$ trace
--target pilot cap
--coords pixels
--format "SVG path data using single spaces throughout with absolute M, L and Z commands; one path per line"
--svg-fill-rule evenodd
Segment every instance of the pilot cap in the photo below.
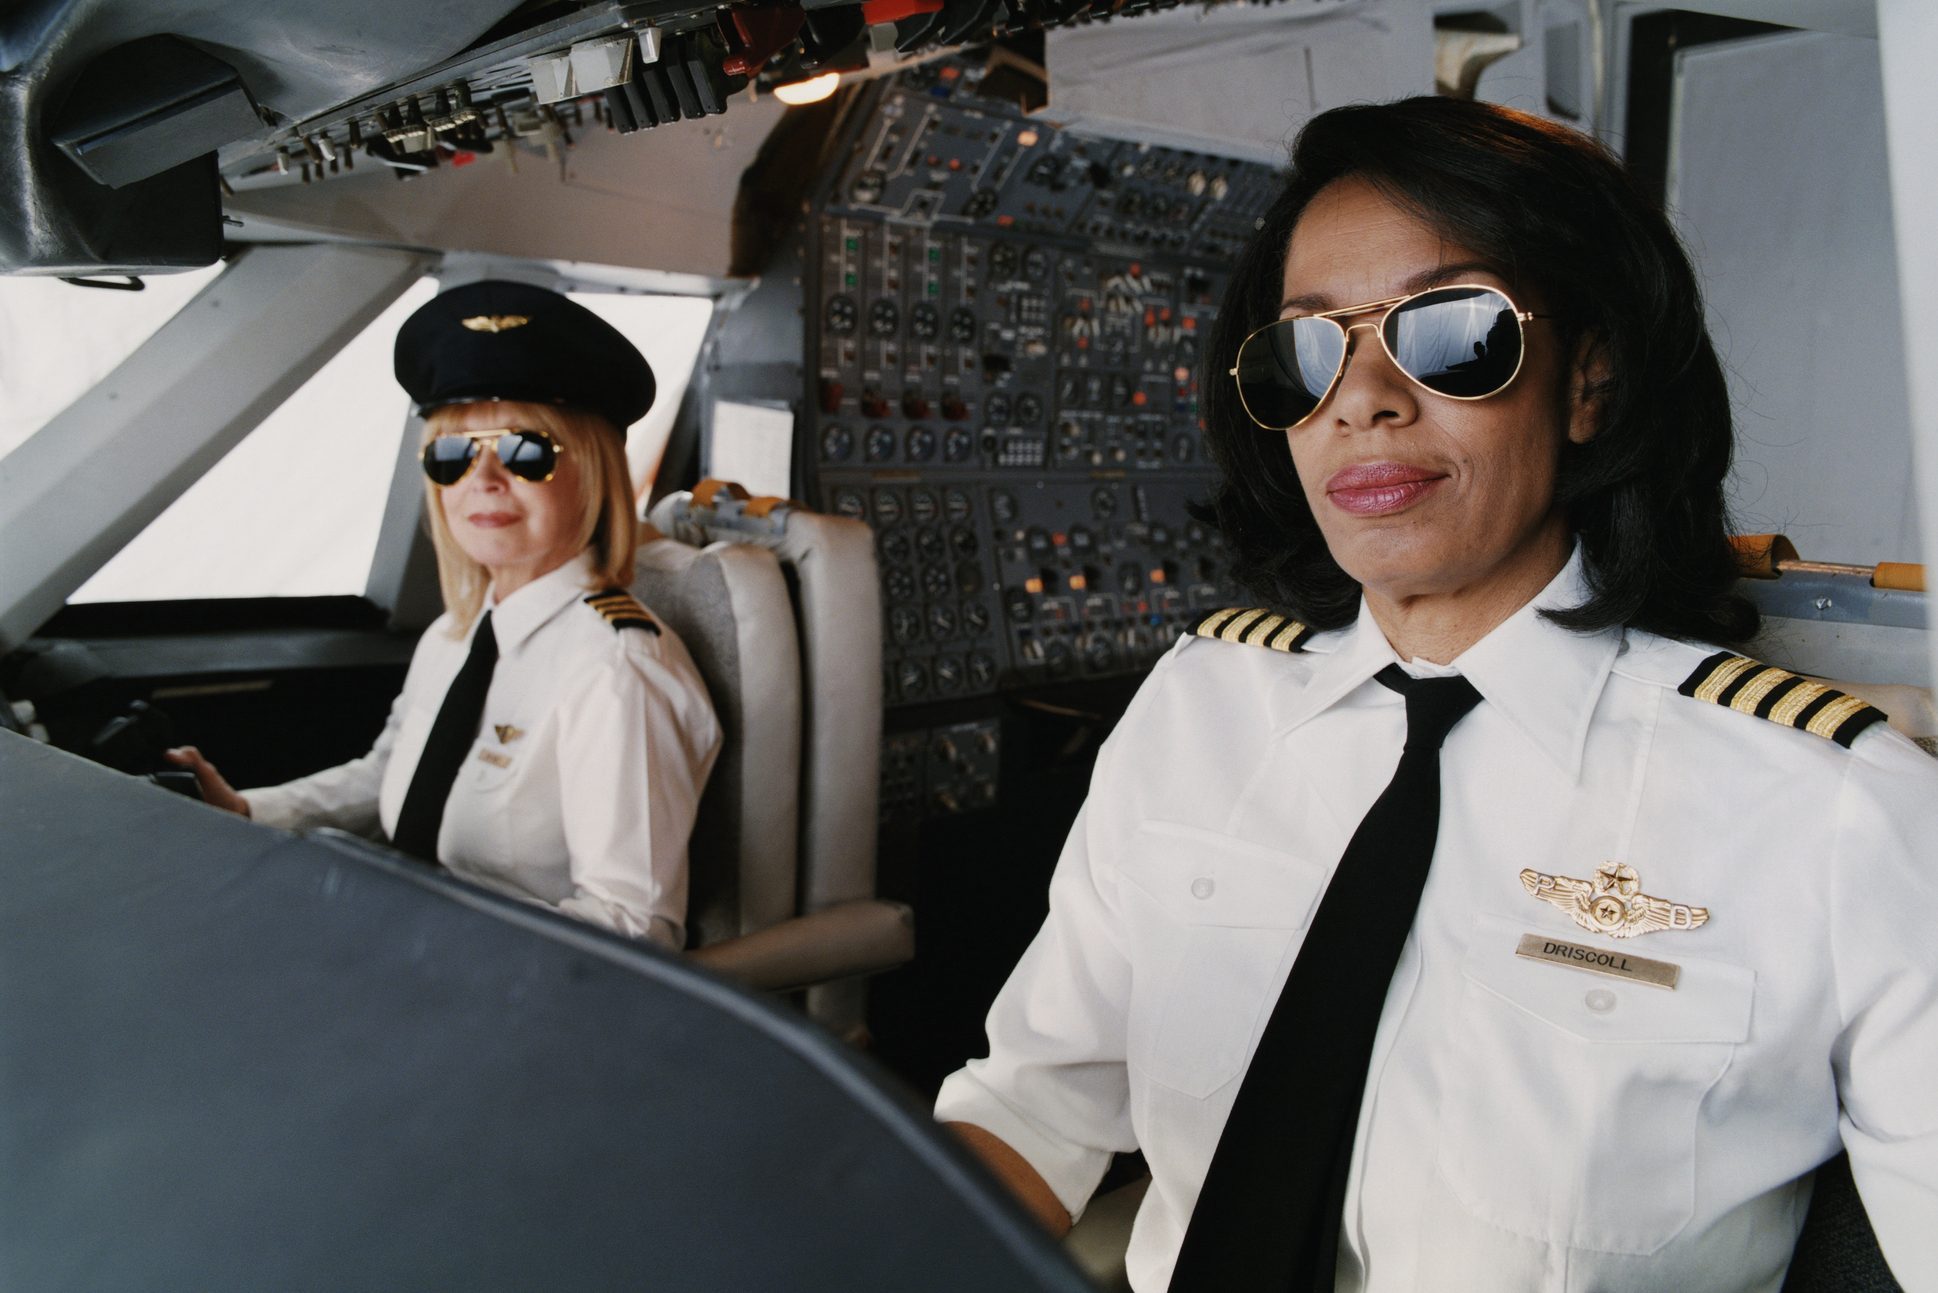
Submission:
M 622 434 L 652 406 L 657 385 L 648 362 L 626 338 L 603 319 L 559 293 L 519 282 L 486 280 L 445 291 L 410 315 L 399 331 L 394 350 L 394 375 L 424 415 L 444 405 L 492 400 L 569 405 L 600 413 Z

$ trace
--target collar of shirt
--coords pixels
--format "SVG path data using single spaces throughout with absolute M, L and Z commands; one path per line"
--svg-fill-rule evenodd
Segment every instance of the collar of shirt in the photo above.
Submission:
M 1510 719 L 1571 778 L 1578 776 L 1589 722 L 1623 639 L 1619 629 L 1581 635 L 1545 620 L 1540 611 L 1579 606 L 1589 594 L 1579 546 L 1563 568 L 1535 598 L 1453 661 L 1453 670 L 1468 678 L 1486 702 Z M 1315 636 L 1305 650 L 1315 658 L 1304 683 L 1288 679 L 1271 700 L 1273 730 L 1285 733 L 1342 701 L 1398 659 L 1362 598 L 1358 619 L 1352 627 Z
M 493 629 L 501 656 L 515 652 L 536 630 L 566 607 L 591 591 L 592 556 L 587 551 L 516 590 L 494 605 L 495 588 L 487 588 L 484 605 L 492 613 Z

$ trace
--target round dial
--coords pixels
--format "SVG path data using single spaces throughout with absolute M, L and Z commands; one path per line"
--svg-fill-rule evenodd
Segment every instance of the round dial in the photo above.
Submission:
M 906 441 L 906 451 L 909 462 L 925 462 L 934 456 L 937 446 L 937 437 L 934 431 L 928 427 L 918 426 L 908 430 Z
M 842 462 L 850 457 L 854 448 L 854 439 L 852 433 L 840 426 L 830 426 L 823 431 L 821 442 L 822 460 L 832 462 Z
M 984 402 L 985 423 L 993 428 L 1009 425 L 1012 414 L 1012 402 L 1007 394 L 996 393 L 988 396 Z
M 921 661 L 907 660 L 900 663 L 897 668 L 896 679 L 899 694 L 905 697 L 918 697 L 927 693 L 928 686 L 928 673 Z
M 948 695 L 959 691 L 963 684 L 965 675 L 963 663 L 954 656 L 944 656 L 937 659 L 934 669 L 934 679 L 937 691 Z
M 951 340 L 960 345 L 968 345 L 975 341 L 978 329 L 976 316 L 973 310 L 967 307 L 960 307 L 952 311 L 949 322 L 949 333 Z
M 1048 276 L 1051 262 L 1048 253 L 1041 248 L 1031 248 L 1023 257 L 1023 271 L 1026 277 L 1034 281 L 1041 281 Z
M 962 523 L 968 521 L 973 513 L 973 503 L 969 493 L 959 489 L 949 489 L 944 492 L 944 511 L 947 519 L 953 523 Z
M 976 651 L 970 653 L 967 659 L 968 676 L 972 685 L 981 688 L 989 686 L 994 682 L 997 670 L 994 660 L 984 652 Z
M 929 634 L 934 639 L 940 641 L 955 636 L 957 628 L 956 614 L 953 608 L 944 603 L 937 603 L 928 607 L 927 618 Z
M 917 611 L 906 605 L 900 605 L 893 608 L 890 614 L 890 632 L 895 641 L 904 644 L 910 643 L 920 637 L 922 629 L 922 619 Z
M 886 338 L 895 336 L 899 328 L 900 320 L 899 308 L 893 300 L 886 298 L 881 298 L 872 303 L 868 312 L 868 331 L 871 336 L 878 338 Z
M 1042 400 L 1034 393 L 1025 393 L 1017 398 L 1015 405 L 1015 420 L 1019 425 L 1034 426 L 1041 417 L 1043 411 Z
M 991 492 L 990 499 L 992 514 L 998 522 L 1006 524 L 1014 521 L 1019 514 L 1019 506 L 1015 496 L 1008 491 L 999 489 Z
M 890 567 L 883 576 L 884 592 L 891 603 L 907 603 L 915 598 L 915 584 L 913 575 L 906 568 Z
M 968 558 L 975 556 L 978 551 L 979 545 L 975 533 L 966 526 L 959 525 L 951 528 L 949 534 L 949 545 L 957 557 Z
M 970 636 L 979 636 L 989 628 L 989 614 L 987 608 L 979 602 L 963 603 L 960 614 L 960 622 L 965 632 Z
M 1109 487 L 1100 486 L 1092 491 L 1091 500 L 1093 515 L 1099 520 L 1108 520 L 1116 514 L 1118 507 L 1117 495 Z
M 953 591 L 953 581 L 950 571 L 945 568 L 936 566 L 928 566 L 923 569 L 921 579 L 923 593 L 926 598 L 932 601 L 950 596 Z
M 1014 278 L 1021 262 L 1017 246 L 1009 243 L 997 243 L 990 249 L 989 266 L 993 275 L 1000 279 Z
M 928 489 L 917 489 L 910 492 L 910 516 L 916 523 L 925 525 L 934 521 L 940 512 L 935 494 Z
M 833 335 L 840 336 L 852 335 L 858 326 L 859 310 L 854 298 L 839 293 L 827 301 L 824 313 L 824 321 L 827 331 Z
M 943 451 L 946 462 L 956 463 L 968 460 L 973 454 L 975 446 L 975 436 L 963 427 L 952 427 L 946 433 L 943 443 Z
M 896 440 L 894 433 L 885 427 L 877 425 L 869 428 L 866 434 L 864 444 L 864 452 L 868 461 L 875 462 L 887 461 L 894 455 Z
M 908 562 L 913 554 L 912 545 L 907 531 L 899 527 L 883 530 L 878 541 L 878 550 L 883 562 L 898 564 Z
M 876 491 L 874 502 L 874 512 L 877 523 L 884 527 L 893 526 L 902 520 L 904 511 L 901 499 L 894 491 L 884 489 Z
M 834 498 L 834 510 L 837 515 L 856 520 L 866 520 L 866 503 L 860 492 L 852 489 L 844 489 L 837 492 Z
M 909 317 L 909 328 L 911 336 L 916 339 L 926 341 L 935 339 L 940 333 L 941 322 L 939 311 L 935 305 L 925 302 L 912 307 Z
M 942 561 L 947 557 L 947 551 L 944 538 L 939 528 L 927 525 L 918 531 L 916 541 L 916 548 L 924 560 L 934 562 Z

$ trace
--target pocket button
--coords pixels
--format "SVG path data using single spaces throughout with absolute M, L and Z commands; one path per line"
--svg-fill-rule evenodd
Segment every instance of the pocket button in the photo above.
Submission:
M 1190 889 L 1193 896 L 1200 900 L 1208 900 L 1215 892 L 1215 883 L 1211 878 L 1202 876 L 1193 880 Z
M 1606 989 L 1597 988 L 1588 992 L 1584 999 L 1588 1009 L 1599 1014 L 1607 1014 L 1615 1009 L 1618 999 L 1613 992 Z

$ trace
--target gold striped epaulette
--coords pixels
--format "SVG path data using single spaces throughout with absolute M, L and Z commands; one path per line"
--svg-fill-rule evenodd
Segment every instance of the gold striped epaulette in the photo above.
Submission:
M 647 610 L 624 589 L 609 588 L 585 597 L 584 601 L 591 606 L 616 630 L 631 628 L 643 629 L 655 635 L 660 634 L 660 627 Z
M 1719 652 L 1706 658 L 1678 688 L 1680 694 L 1811 733 L 1848 748 L 1860 733 L 1873 724 L 1886 720 L 1886 714 L 1863 700 L 1788 671 L 1727 652 Z
M 1285 652 L 1300 652 L 1313 632 L 1307 625 L 1263 608 L 1236 608 L 1212 610 L 1186 626 L 1186 633 L 1200 637 L 1264 647 Z

